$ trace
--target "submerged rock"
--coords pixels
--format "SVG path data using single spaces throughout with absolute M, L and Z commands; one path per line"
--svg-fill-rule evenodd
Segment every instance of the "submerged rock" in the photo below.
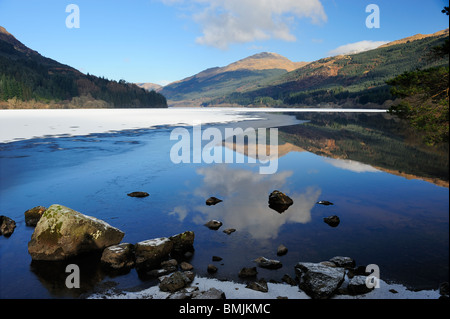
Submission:
M 0 216 L 0 236 L 2 235 L 6 237 L 10 237 L 14 231 L 16 224 L 14 220 L 6 216 L 2 216 L 4 215 Z
M 293 201 L 290 197 L 283 193 L 277 190 L 274 190 L 269 196 L 269 207 L 281 214 L 282 213 L 288 209 L 293 203 Z
M 238 275 L 241 278 L 255 277 L 256 276 L 258 272 L 256 267 L 245 267 L 241 269 Z
M 206 205 L 210 206 L 212 205 L 216 205 L 218 203 L 222 202 L 222 200 L 215 197 L 211 197 L 206 200 Z
M 55 204 L 49 207 L 43 214 L 36 226 L 28 246 L 28 250 L 33 260 L 63 260 L 87 252 L 96 251 L 100 251 L 109 246 L 119 244 L 125 234 L 118 229 L 99 219 L 89 216 L 83 214 L 64 206 Z
M 146 192 L 138 191 L 134 192 L 133 192 L 126 194 L 131 197 L 136 197 L 140 198 L 149 196 L 150 195 Z
M 47 209 L 46 207 L 41 206 L 37 206 L 28 210 L 24 213 L 26 226 L 30 226 L 35 227 L 43 214 Z
M 296 276 L 299 283 L 299 287 L 313 299 L 327 299 L 331 297 L 340 286 L 344 280 L 345 273 L 345 269 L 340 267 L 331 267 L 318 263 L 299 262 L 295 267 Z
M 222 231 L 227 234 L 228 235 L 229 235 L 237 230 L 233 228 L 229 228 Z
M 324 222 L 328 224 L 329 226 L 333 227 L 337 227 L 339 225 L 340 221 L 339 217 L 335 215 L 332 216 L 324 218 Z

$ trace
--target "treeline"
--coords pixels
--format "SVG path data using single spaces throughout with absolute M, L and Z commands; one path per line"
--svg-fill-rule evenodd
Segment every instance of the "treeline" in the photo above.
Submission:
M 89 74 L 85 75 L 72 68 L 36 54 L 25 53 L 14 49 L 13 45 L 0 39 L 0 102 L 13 100 L 22 102 L 35 101 L 42 103 L 51 103 L 67 104 L 85 100 L 78 97 L 88 97 L 92 100 L 98 100 L 100 105 L 107 105 L 107 107 L 128 108 L 167 107 L 167 102 L 164 96 L 153 91 L 148 91 L 124 80 L 117 81 L 109 80 L 103 77 L 97 77 Z M 84 107 L 82 104 L 77 106 Z

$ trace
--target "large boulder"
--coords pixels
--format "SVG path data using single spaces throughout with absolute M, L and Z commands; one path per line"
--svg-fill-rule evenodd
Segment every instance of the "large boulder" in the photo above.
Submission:
M 161 237 L 163 238 L 158 238 L 142 241 L 135 244 L 136 269 L 141 270 L 145 270 L 157 268 L 164 259 L 167 259 L 173 248 L 173 241 L 165 237 Z
M 345 269 L 340 267 L 332 267 L 318 263 L 299 262 L 295 267 L 295 272 L 299 283 L 299 287 L 313 299 L 327 299 L 331 297 L 340 286 L 344 280 L 345 273 Z
M 55 204 L 49 207 L 44 213 L 37 224 L 28 245 L 28 250 L 33 260 L 62 260 L 73 257 L 85 252 L 100 251 L 109 246 L 117 244 L 122 240 L 124 233 L 118 229 L 99 219 L 85 215 L 62 205 Z

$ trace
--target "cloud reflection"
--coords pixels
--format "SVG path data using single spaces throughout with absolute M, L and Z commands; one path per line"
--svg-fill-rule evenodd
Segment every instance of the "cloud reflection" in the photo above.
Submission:
M 379 172 L 381 171 L 369 165 L 359 162 L 351 160 L 342 159 L 328 158 L 324 158 L 323 160 L 328 163 L 338 168 L 358 173 L 371 172 Z
M 277 237 L 281 226 L 287 223 L 308 223 L 311 219 L 311 210 L 317 201 L 321 193 L 320 189 L 316 187 L 308 187 L 301 193 L 292 192 L 286 184 L 287 180 L 294 172 L 286 171 L 271 175 L 262 175 L 249 170 L 232 169 L 227 164 L 198 168 L 197 173 L 203 176 L 203 184 L 192 191 L 194 196 L 204 199 L 214 195 L 224 201 L 214 206 L 199 205 L 193 208 L 197 215 L 193 216 L 193 221 L 198 224 L 202 224 L 214 218 L 223 222 L 223 228 L 233 228 L 247 231 L 256 239 L 272 239 Z M 286 193 L 293 199 L 294 203 L 288 210 L 280 214 L 268 207 L 268 195 L 275 189 L 281 190 Z M 178 216 L 181 221 L 187 216 L 187 208 L 182 206 L 176 206 L 170 214 Z

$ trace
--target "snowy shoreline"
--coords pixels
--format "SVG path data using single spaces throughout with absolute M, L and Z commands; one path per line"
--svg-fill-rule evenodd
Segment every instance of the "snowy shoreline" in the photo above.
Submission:
M 207 124 L 224 123 L 262 119 L 261 114 L 266 113 L 295 112 L 360 112 L 381 113 L 387 111 L 374 109 L 331 109 L 311 108 L 305 109 L 271 108 L 250 109 L 246 108 L 166 108 L 164 109 L 66 109 L 0 110 L 0 143 L 6 143 L 35 138 L 69 136 L 77 136 L 135 129 L 147 129 L 165 125 L 191 126 L 196 123 Z
M 201 291 L 206 291 L 212 288 L 218 289 L 224 292 L 226 299 L 277 299 L 277 297 L 281 297 L 289 299 L 311 299 L 308 295 L 299 289 L 298 286 L 293 286 L 283 283 L 268 283 L 268 292 L 261 292 L 246 288 L 246 284 L 229 281 L 222 281 L 212 278 L 198 277 L 197 275 L 189 287 L 197 287 Z M 332 299 L 438 299 L 440 296 L 439 290 L 428 290 L 412 291 L 400 284 L 389 284 L 380 279 L 380 288 L 376 288 L 372 291 L 368 293 L 354 296 L 348 295 L 334 295 Z M 161 291 L 157 285 L 140 291 L 124 292 L 115 292 L 111 291 L 103 293 L 97 293 L 87 297 L 90 299 L 165 299 L 169 297 L 171 293 Z M 397 292 L 390 292 L 393 290 Z

